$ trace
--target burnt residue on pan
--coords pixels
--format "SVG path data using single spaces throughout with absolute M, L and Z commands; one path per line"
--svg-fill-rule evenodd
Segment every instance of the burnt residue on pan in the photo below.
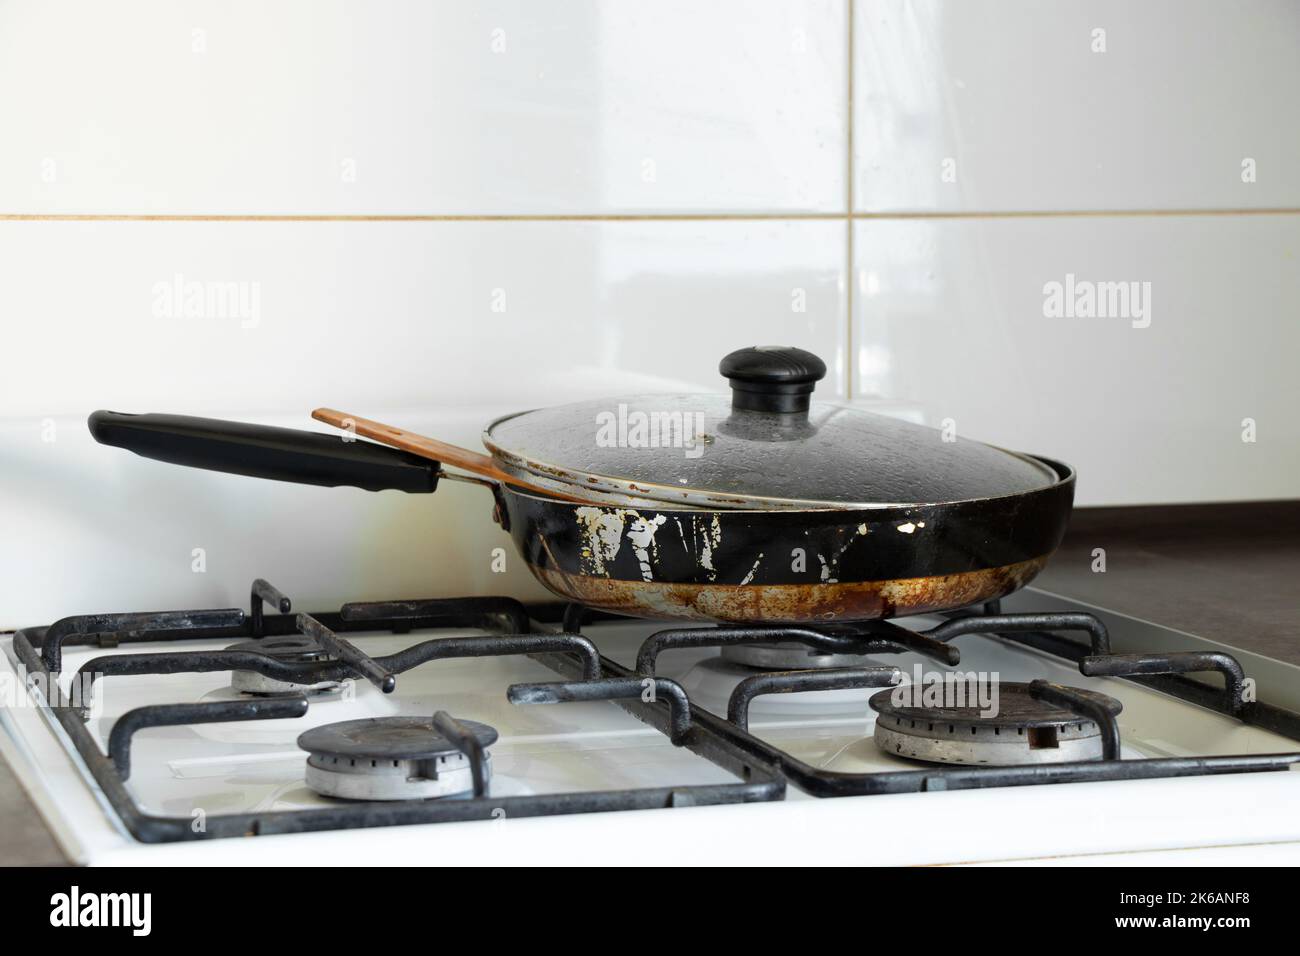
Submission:
M 530 565 L 530 570 L 551 591 L 574 601 L 605 610 L 650 618 L 732 622 L 804 623 L 867 620 L 919 614 L 975 604 L 999 598 L 1027 584 L 1046 565 L 1048 555 L 1031 560 L 984 570 L 935 576 L 874 581 L 773 585 L 709 585 L 621 580 L 564 573 L 555 569 Z

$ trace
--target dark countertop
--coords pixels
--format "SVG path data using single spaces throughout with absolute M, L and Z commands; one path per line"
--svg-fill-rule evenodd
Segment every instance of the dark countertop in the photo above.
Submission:
M 1077 509 L 1064 544 L 1034 586 L 1111 610 L 1152 621 L 1300 665 L 1300 501 L 1258 503 Z M 11 769 L 0 759 L 0 865 L 56 865 L 68 862 Z M 1098 574 L 1092 570 L 1094 548 L 1105 549 L 1106 571 Z
M 0 866 L 39 866 L 64 865 L 69 862 L 12 770 L 4 760 L 0 758 Z
M 1076 510 L 1061 549 L 1032 586 L 1278 659 L 1300 666 L 1300 500 L 1203 505 L 1112 507 Z M 1093 549 L 1105 549 L 1106 572 L 1093 572 Z

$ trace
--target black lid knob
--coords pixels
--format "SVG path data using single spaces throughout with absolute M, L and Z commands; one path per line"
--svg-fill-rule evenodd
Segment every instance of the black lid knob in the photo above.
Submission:
M 733 352 L 724 357 L 719 366 L 720 373 L 729 379 L 733 393 L 732 409 L 786 414 L 807 412 L 815 383 L 826 375 L 826 365 L 819 357 L 807 351 L 793 347 L 757 346 Z

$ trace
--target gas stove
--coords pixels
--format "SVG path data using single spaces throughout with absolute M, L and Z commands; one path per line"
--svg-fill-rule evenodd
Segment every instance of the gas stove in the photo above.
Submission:
M 506 852 L 498 826 L 507 823 L 512 851 L 574 840 L 570 853 L 597 858 L 613 850 L 592 836 L 631 816 L 637 830 L 744 857 L 760 828 L 801 831 L 831 856 L 867 847 L 879 862 L 936 862 L 1297 841 L 1300 829 L 1281 808 L 1300 796 L 1300 751 L 1300 669 L 1032 590 L 951 616 L 811 627 L 678 625 L 614 617 L 582 608 L 483 597 L 349 603 L 334 611 L 298 613 L 285 593 L 259 579 L 245 608 L 77 616 L 4 636 L 2 666 L 31 692 L 3 710 L 5 756 L 18 767 L 70 856 L 93 863 L 154 854 L 186 861 L 220 860 L 237 844 L 244 863 L 259 852 L 390 860 Z M 1212 809 L 1246 784 L 1257 814 L 1216 817 Z M 956 814 L 980 821 L 975 833 L 935 835 L 933 823 Z M 1096 820 L 1104 807 L 1111 832 L 1058 825 L 1067 819 Z

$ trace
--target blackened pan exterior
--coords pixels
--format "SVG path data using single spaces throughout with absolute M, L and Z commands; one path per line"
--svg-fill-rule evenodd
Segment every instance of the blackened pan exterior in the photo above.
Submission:
M 1023 586 L 1039 572 L 1062 539 L 1072 507 L 1075 477 L 1068 465 L 1040 458 L 1061 476 L 1057 484 L 1024 494 L 940 504 L 866 510 L 754 511 L 657 510 L 583 506 L 501 489 L 508 529 L 535 576 L 557 595 L 600 608 L 645 617 L 742 622 L 795 623 L 866 620 L 957 608 L 997 598 Z

